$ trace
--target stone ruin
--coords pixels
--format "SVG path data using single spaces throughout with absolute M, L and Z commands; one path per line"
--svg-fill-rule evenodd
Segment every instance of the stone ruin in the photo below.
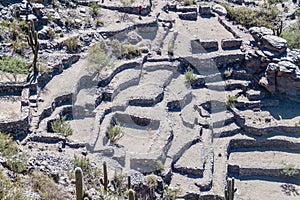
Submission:
M 170 3 L 166 4 L 155 1 L 146 1 L 142 14 L 144 20 L 138 20 L 134 23 L 124 23 L 120 26 L 108 26 L 91 31 L 79 30 L 80 39 L 87 46 L 105 39 L 110 40 L 116 39 L 122 42 L 127 42 L 144 48 L 142 55 L 134 59 L 117 61 L 112 68 L 104 68 L 97 77 L 86 70 L 86 66 L 90 65 L 86 60 L 86 51 L 68 56 L 55 50 L 62 46 L 61 39 L 51 43 L 41 42 L 42 54 L 57 52 L 58 56 L 50 71 L 41 73 L 36 83 L 1 83 L 0 88 L 1 98 L 13 99 L 14 96 L 20 104 L 10 100 L 6 106 L 18 107 L 17 117 L 0 121 L 0 132 L 11 133 L 16 138 L 21 138 L 24 145 L 30 142 L 63 144 L 64 148 L 86 148 L 89 153 L 109 161 L 111 165 L 120 168 L 129 173 L 147 174 L 155 172 L 158 160 L 163 163 L 164 169 L 160 176 L 165 184 L 180 188 L 179 196 L 185 199 L 219 199 L 223 197 L 227 177 L 235 177 L 238 181 L 237 188 L 255 177 L 283 181 L 298 184 L 300 176 L 289 177 L 281 172 L 287 161 L 300 170 L 299 160 L 300 144 L 298 140 L 300 131 L 299 120 L 299 78 L 300 50 L 288 50 L 286 40 L 273 35 L 272 31 L 261 27 L 253 27 L 247 32 L 226 20 L 221 5 L 192 6 L 186 7 Z M 67 139 L 52 131 L 51 122 L 67 114 L 74 134 Z M 124 7 L 108 2 L 100 5 L 109 13 L 117 11 L 123 13 L 136 14 L 135 6 Z M 109 126 L 118 123 L 124 136 L 112 145 L 106 134 Z M 192 70 L 196 78 L 189 83 L 184 74 L 189 66 Z M 173 55 L 168 54 L 169 42 L 175 42 Z M 79 7 L 86 7 L 86 1 L 77 1 Z M 229 96 L 236 96 L 234 102 L 229 103 Z M 154 2 L 158 4 L 154 10 L 151 6 Z M 40 6 L 41 16 L 44 8 Z M 153 15 L 160 10 L 160 15 Z

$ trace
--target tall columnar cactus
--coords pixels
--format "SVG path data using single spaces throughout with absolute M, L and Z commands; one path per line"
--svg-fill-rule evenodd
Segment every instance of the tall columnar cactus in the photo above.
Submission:
M 83 174 L 81 168 L 77 167 L 75 170 L 75 176 L 76 192 L 76 200 L 83 200 L 84 195 L 83 188 Z
M 234 178 L 228 178 L 227 181 L 227 185 L 225 191 L 225 200 L 233 200 L 234 198 L 235 189 L 234 186 Z
M 38 74 L 37 73 L 37 68 L 36 63 L 37 63 L 39 47 L 38 37 L 37 30 L 36 32 L 35 27 L 33 21 L 31 20 L 28 24 L 28 30 L 27 41 L 33 52 L 34 56 L 32 64 L 34 72 L 34 75 Z
M 132 177 L 128 176 L 128 181 L 127 186 L 128 190 L 131 189 L 131 178 Z
M 135 193 L 133 189 L 129 189 L 129 193 L 128 196 L 129 200 L 135 200 Z
M 101 178 L 100 181 L 103 186 L 104 186 L 104 190 L 107 191 L 107 187 L 109 182 L 108 180 L 107 169 L 107 165 L 105 161 L 103 163 L 103 168 L 104 178 Z

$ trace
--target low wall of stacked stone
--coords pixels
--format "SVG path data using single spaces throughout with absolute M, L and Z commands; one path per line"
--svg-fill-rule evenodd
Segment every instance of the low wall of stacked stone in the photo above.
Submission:
M 20 117 L 16 119 L 6 120 L 0 121 L 0 132 L 7 134 L 11 134 L 14 138 L 17 138 L 26 136 L 29 131 L 30 123 L 31 114 L 30 116 L 29 97 L 29 88 L 25 88 L 20 92 L 21 98 L 21 115 Z

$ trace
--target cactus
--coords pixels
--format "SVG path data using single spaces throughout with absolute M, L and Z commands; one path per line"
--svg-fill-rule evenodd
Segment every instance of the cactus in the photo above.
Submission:
M 104 178 L 102 178 L 100 179 L 100 183 L 104 186 L 104 190 L 107 191 L 107 187 L 109 182 L 108 180 L 107 171 L 107 165 L 105 161 L 103 163 L 103 168 Z
M 227 181 L 227 185 L 225 191 L 225 200 L 233 200 L 234 198 L 235 189 L 234 186 L 234 178 L 230 179 L 232 178 L 228 178 Z
M 282 34 L 283 28 L 283 20 L 281 19 L 279 23 L 273 28 L 273 34 L 277 36 L 280 36 Z
M 36 32 L 35 27 L 33 21 L 31 20 L 28 24 L 28 30 L 27 41 L 33 52 L 34 56 L 32 64 L 34 72 L 34 76 L 36 76 L 38 71 L 37 68 L 36 63 L 37 63 L 39 47 L 38 37 L 37 30 Z
M 83 174 L 81 168 L 77 167 L 75 170 L 75 176 L 76 192 L 76 200 L 83 200 L 84 195 L 83 190 Z
M 129 189 L 128 198 L 130 200 L 134 200 L 135 198 L 135 193 L 133 189 Z
M 128 182 L 127 186 L 128 190 L 131 189 L 131 178 L 132 177 L 128 176 Z

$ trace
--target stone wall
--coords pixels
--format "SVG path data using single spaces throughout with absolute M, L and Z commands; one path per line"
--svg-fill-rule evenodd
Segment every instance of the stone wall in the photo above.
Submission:
M 242 44 L 242 40 L 240 39 L 222 39 L 221 41 L 221 45 L 222 49 L 238 49 L 240 48 Z
M 39 74 L 38 79 L 37 77 L 38 86 L 42 88 L 48 83 L 52 80 L 53 77 L 62 73 L 64 69 L 65 69 L 69 68 L 72 64 L 76 63 L 80 58 L 80 55 L 68 55 L 68 56 L 61 58 L 61 62 L 60 60 L 59 63 L 54 66 L 53 65 L 52 71 Z
M 68 104 L 72 104 L 73 100 L 73 93 L 69 93 L 69 94 L 62 95 L 57 97 L 52 101 L 51 106 L 48 107 L 44 109 L 40 116 L 40 121 L 47 117 L 49 117 L 56 108 L 60 106 Z
M 192 51 L 217 51 L 218 49 L 218 41 L 214 40 L 205 40 L 193 39 L 195 40 L 191 40 L 191 43 Z
M 265 148 L 276 150 L 276 149 L 279 150 L 285 149 L 291 151 L 300 151 L 300 143 L 295 142 L 291 141 L 284 140 L 278 139 L 258 140 L 244 139 L 243 139 L 232 139 L 229 144 L 228 149 L 229 154 L 231 152 L 237 151 L 241 149 L 262 149 L 260 148 L 267 149 Z
M 250 177 L 254 176 L 265 177 L 271 177 L 276 178 L 287 179 L 290 181 L 296 181 L 300 179 L 300 173 L 292 177 L 290 176 L 288 176 L 283 173 L 282 174 L 283 169 L 275 169 L 257 168 L 243 168 L 237 165 L 228 165 L 228 173 L 231 175 L 236 176 L 240 178 Z M 298 171 L 300 171 L 299 168 Z
M 197 20 L 197 16 L 198 16 L 197 12 L 185 12 L 181 13 L 178 13 L 179 18 L 183 20 L 191 20 L 195 21 Z
M 208 5 L 200 5 L 199 8 L 199 12 L 200 16 L 208 16 L 212 15 L 211 11 L 211 7 Z
M 21 116 L 17 119 L 0 121 L 0 131 L 7 134 L 11 134 L 14 138 L 22 137 L 26 136 L 29 131 L 30 123 L 30 117 L 31 119 L 29 104 L 29 88 L 28 88 L 21 90 Z

